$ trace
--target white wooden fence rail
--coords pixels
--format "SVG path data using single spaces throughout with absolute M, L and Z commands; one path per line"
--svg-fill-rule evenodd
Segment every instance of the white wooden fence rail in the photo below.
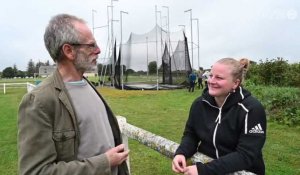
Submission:
M 3 94 L 6 94 L 8 88 L 27 88 L 27 91 L 31 91 L 32 89 L 36 87 L 37 86 L 30 83 L 26 82 L 27 83 L 0 83 L 0 89 L 3 89 Z
M 29 92 L 33 90 L 33 89 L 37 86 L 30 83 L 27 82 L 27 92 Z

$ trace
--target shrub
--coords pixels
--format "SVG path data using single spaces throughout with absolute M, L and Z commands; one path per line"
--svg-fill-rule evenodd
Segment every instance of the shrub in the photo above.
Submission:
M 300 63 L 288 64 L 287 60 L 282 59 L 284 58 L 279 57 L 278 58 L 269 60 L 268 58 L 264 63 L 261 59 L 259 64 L 256 64 L 252 65 L 248 73 L 246 78 L 251 80 L 250 81 L 256 84 L 265 85 L 274 85 L 283 87 L 285 86 L 300 87 Z
M 246 85 L 245 83 L 246 89 L 250 90 L 255 97 L 259 99 L 265 108 L 267 112 L 267 116 L 269 120 L 275 121 L 279 123 L 284 124 L 291 126 L 295 126 L 300 125 L 300 107 L 299 109 L 300 103 L 300 89 L 298 88 L 281 87 L 267 86 L 259 86 L 252 83 L 250 82 L 252 81 L 247 81 Z

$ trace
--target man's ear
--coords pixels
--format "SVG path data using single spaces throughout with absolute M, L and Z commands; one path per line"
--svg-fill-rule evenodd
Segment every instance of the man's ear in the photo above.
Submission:
M 62 47 L 62 51 L 66 58 L 70 60 L 74 60 L 75 58 L 75 50 L 74 50 L 72 45 L 68 44 L 64 44 Z

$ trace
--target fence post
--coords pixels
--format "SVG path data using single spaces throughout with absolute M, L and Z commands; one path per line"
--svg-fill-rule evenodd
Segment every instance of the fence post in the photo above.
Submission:
M 3 84 L 4 94 L 6 94 L 6 90 L 5 87 L 6 89 L 6 84 L 5 83 Z
M 27 92 L 29 92 L 33 90 L 33 89 L 37 86 L 32 84 L 28 82 L 26 83 L 27 85 Z
M 124 129 L 126 128 L 127 121 L 125 117 L 121 116 L 117 116 L 118 123 L 122 134 L 122 138 L 123 142 L 125 145 L 125 150 L 128 150 L 129 149 L 128 138 L 124 133 Z M 129 155 L 126 161 L 128 166 L 129 173 L 130 175 L 130 166 Z

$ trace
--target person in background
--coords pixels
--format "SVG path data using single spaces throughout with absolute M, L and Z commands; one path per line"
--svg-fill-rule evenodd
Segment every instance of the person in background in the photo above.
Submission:
M 196 78 L 197 78 L 195 73 L 192 71 L 189 75 L 189 90 L 188 91 L 190 92 L 194 92 L 195 82 L 196 84 Z
M 202 80 L 203 76 L 203 70 L 204 69 L 200 68 L 198 74 L 198 87 L 200 90 L 200 86 L 202 90 L 203 88 Z
M 215 175 L 231 173 L 244 170 L 245 171 L 261 175 L 265 175 L 265 166 L 262 151 L 266 138 L 266 116 L 265 111 L 261 103 L 248 91 L 241 86 L 243 78 L 245 65 L 240 64 L 240 62 L 231 58 L 224 58 L 217 61 L 212 67 L 208 82 L 208 87 L 203 92 L 202 96 L 198 97 L 192 104 L 181 142 L 175 153 L 172 163 L 172 168 L 174 172 L 186 175 L 204 175 L 208 174 Z M 188 165 L 186 160 L 193 156 L 196 152 L 200 152 L 214 159 L 211 162 L 205 163 L 198 162 L 194 165 Z
M 18 142 L 19 164 L 19 174 L 24 175 L 96 175 L 128 175 L 128 168 L 126 162 L 129 152 L 122 143 L 120 130 L 116 119 L 112 111 L 102 97 L 95 88 L 83 75 L 85 71 L 96 65 L 98 56 L 100 50 L 91 31 L 87 26 L 85 21 L 77 17 L 66 14 L 60 14 L 53 17 L 50 21 L 45 31 L 44 38 L 45 45 L 50 55 L 57 65 L 57 70 L 49 77 L 42 82 L 35 89 L 24 96 L 19 107 L 18 118 Z
M 206 89 L 208 87 L 208 83 L 207 83 L 210 73 L 209 71 L 205 71 L 202 75 L 203 81 L 204 79 L 205 87 Z

